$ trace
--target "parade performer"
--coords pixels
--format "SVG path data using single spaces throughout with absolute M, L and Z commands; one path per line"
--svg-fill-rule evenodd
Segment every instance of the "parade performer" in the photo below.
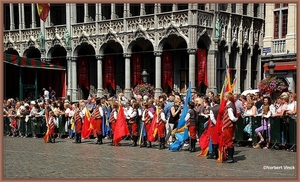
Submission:
M 137 146 L 138 132 L 138 127 L 139 119 L 138 110 L 137 110 L 139 106 L 140 105 L 136 102 L 133 102 L 132 107 L 133 109 L 131 113 L 127 113 L 126 118 L 128 121 L 128 127 L 131 128 L 131 137 L 133 141 L 132 145 L 130 146 L 134 147 Z
M 114 142 L 113 138 L 114 138 L 113 136 L 115 132 L 116 125 L 116 121 L 118 116 L 118 112 L 119 104 L 117 102 L 113 101 L 111 103 L 111 107 L 112 109 L 110 113 L 110 117 L 109 120 L 111 128 L 111 132 L 112 144 L 110 145 L 114 146 Z
M 165 147 L 165 127 L 166 119 L 165 114 L 163 108 L 164 108 L 164 104 L 163 101 L 159 101 L 157 104 L 158 113 L 156 121 L 157 125 L 157 131 L 159 139 L 159 150 L 164 149 Z
M 188 128 L 190 135 L 191 143 L 190 152 L 194 152 L 196 151 L 195 147 L 196 141 L 196 126 L 197 114 L 195 110 L 194 111 L 194 106 L 195 106 L 194 102 L 189 102 L 188 105 L 189 109 L 187 113 L 185 118 L 186 124 L 186 125 Z
M 51 111 L 49 113 L 49 120 L 47 124 L 48 130 L 47 134 L 48 136 L 48 141 L 46 142 L 55 143 L 55 129 L 56 131 L 55 118 L 54 113 L 55 112 Z
M 75 117 L 74 115 L 75 121 L 75 143 L 81 143 L 81 135 L 83 122 L 82 121 L 83 115 L 82 111 L 79 107 L 79 103 L 75 103 Z
M 146 136 L 144 136 L 144 140 L 143 140 L 144 142 L 142 146 L 141 144 L 141 147 L 145 147 L 150 148 L 152 147 L 151 142 L 152 141 L 148 141 L 148 145 L 149 144 L 147 147 L 147 141 L 146 143 L 148 136 L 148 134 L 150 134 L 151 121 L 152 121 L 154 115 L 153 114 L 149 109 L 149 107 L 148 109 L 149 104 L 148 102 L 144 102 L 143 104 L 144 108 L 142 116 L 142 121 L 144 122 L 144 126 L 146 131 Z
M 100 144 L 99 145 L 103 144 L 102 139 L 102 126 L 103 110 L 101 106 L 100 98 L 95 98 L 96 106 L 93 111 L 91 115 L 91 122 L 93 126 L 93 134 L 95 138 L 97 138 L 96 144 Z
M 226 162 L 229 163 L 233 163 L 234 161 L 233 157 L 234 153 L 234 143 L 233 139 L 234 129 L 234 123 L 239 119 L 235 117 L 236 111 L 234 103 L 231 101 L 233 96 L 231 92 L 226 92 L 224 95 L 224 100 L 226 103 L 225 110 L 224 108 L 224 113 L 222 117 L 222 133 L 223 141 L 224 143 L 222 147 L 224 147 L 227 152 Z
M 218 112 L 220 108 L 220 98 L 218 96 L 214 96 L 212 99 L 212 107 L 210 109 L 210 117 L 208 125 L 210 133 L 210 136 L 212 140 L 212 151 L 207 158 L 208 159 L 218 159 L 218 149 L 219 147 L 217 142 L 218 140 L 218 139 L 214 137 L 218 136 L 213 133 L 216 132 L 215 128 L 217 116 L 218 116 Z

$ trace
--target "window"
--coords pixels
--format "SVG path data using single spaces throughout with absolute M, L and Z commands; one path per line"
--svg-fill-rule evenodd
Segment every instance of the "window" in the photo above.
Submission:
M 243 15 L 247 15 L 248 13 L 248 4 L 243 4 Z
M 205 4 L 198 4 L 198 9 L 201 10 L 205 10 Z
M 287 3 L 283 4 L 277 4 L 279 3 L 275 4 L 274 17 L 274 39 L 280 39 L 285 38 L 287 33 L 288 19 L 288 5 Z
M 132 16 L 139 16 L 140 14 L 140 4 L 130 4 L 130 12 Z
M 227 11 L 227 4 L 219 4 L 219 10 L 222 11 Z
M 77 16 L 76 14 L 77 23 L 81 23 L 84 22 L 84 4 L 76 4 L 76 10 Z M 51 11 L 50 14 L 52 16 L 51 14 L 53 13 Z
M 231 4 L 231 9 L 232 13 L 236 13 L 236 4 Z
M 123 18 L 124 9 L 124 5 L 122 4 L 116 4 L 116 14 L 118 18 Z
M 172 4 L 161 4 L 161 12 L 171 12 L 172 10 Z
M 179 2 L 178 6 L 178 10 L 184 10 L 188 9 L 188 4 L 180 4 Z
M 10 20 L 11 22 L 10 15 L 10 9 L 9 4 L 4 4 L 4 9 L 3 7 L 4 11 L 4 15 L 3 18 L 4 22 L 4 26 L 5 30 L 10 30 Z
M 145 8 L 146 14 L 154 14 L 154 4 L 145 4 Z
M 259 11 L 259 6 L 260 8 L 259 4 L 254 4 L 254 17 L 258 17 Z
M 102 16 L 103 16 L 102 19 L 105 20 L 111 19 L 111 4 L 101 4 Z

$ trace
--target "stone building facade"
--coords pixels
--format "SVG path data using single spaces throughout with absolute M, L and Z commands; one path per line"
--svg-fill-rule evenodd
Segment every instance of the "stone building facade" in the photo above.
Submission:
M 123 92 L 129 97 L 132 88 L 140 82 L 140 74 L 144 69 L 149 73 L 148 82 L 154 86 L 156 96 L 163 92 L 167 93 L 175 90 L 184 93 L 190 82 L 192 90 L 205 94 L 208 90 L 218 94 L 222 88 L 225 73 L 229 67 L 232 80 L 236 78 L 235 92 L 241 92 L 250 88 L 255 88 L 263 75 L 261 61 L 264 31 L 265 5 L 261 3 L 238 4 L 199 4 L 195 3 L 181 4 L 131 4 L 127 3 L 121 4 L 50 4 L 51 9 L 46 22 L 41 21 L 37 15 L 36 4 L 9 4 L 4 4 L 4 52 L 8 54 L 15 54 L 36 59 L 54 64 L 59 64 L 66 67 L 66 95 L 71 101 L 87 97 L 88 93 L 94 93 L 100 96 L 104 94 Z M 50 81 L 39 74 L 37 82 L 40 88 L 62 84 L 54 79 Z M 53 73 L 49 72 L 48 79 Z
M 296 74 L 297 70 L 297 8 L 297 4 L 293 3 L 267 3 L 266 6 L 265 31 L 265 35 L 263 41 L 263 50 L 261 60 L 264 67 L 264 77 L 269 76 L 268 62 L 273 61 L 275 65 L 274 70 L 274 76 L 278 77 L 285 81 L 289 91 L 296 92 L 296 85 L 295 87 L 297 76 Z

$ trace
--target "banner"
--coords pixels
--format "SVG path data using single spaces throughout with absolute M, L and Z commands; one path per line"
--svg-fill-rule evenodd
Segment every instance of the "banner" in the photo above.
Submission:
M 132 55 L 133 59 L 133 85 L 135 86 L 137 84 L 142 84 L 142 75 L 141 77 L 142 69 L 142 58 L 141 54 L 134 54 Z
M 89 88 L 88 71 L 88 58 L 86 57 L 80 57 L 79 56 L 77 65 L 78 69 L 78 85 L 81 87 L 83 84 L 88 90 Z
M 167 83 L 172 90 L 173 86 L 173 75 L 172 58 L 172 53 L 170 52 L 163 52 L 163 85 L 164 87 Z
M 114 70 L 115 66 L 114 56 L 105 56 L 105 72 L 104 87 L 107 87 L 110 83 L 110 85 L 115 91 L 115 74 Z
M 207 59 L 206 50 L 204 49 L 198 49 L 197 52 L 197 57 L 198 73 L 198 88 L 202 82 L 208 87 L 207 72 Z

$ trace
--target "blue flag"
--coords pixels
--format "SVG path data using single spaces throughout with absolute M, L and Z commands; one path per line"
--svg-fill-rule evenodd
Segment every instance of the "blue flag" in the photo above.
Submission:
M 192 101 L 191 94 L 191 86 L 190 86 L 187 91 L 187 95 L 186 96 L 184 105 L 183 110 L 182 112 L 178 123 L 177 128 L 179 128 L 183 127 L 186 123 L 185 118 L 187 114 L 188 110 L 188 102 Z
M 184 131 L 182 132 L 175 133 L 175 135 L 176 141 L 170 145 L 169 150 L 179 150 L 184 143 L 189 137 L 188 130 L 188 128 L 184 128 Z M 180 117 L 177 127 L 177 129 L 179 129 L 183 127 L 186 123 L 185 118 L 187 114 L 188 110 L 188 102 L 192 101 L 191 94 L 191 85 L 190 85 L 187 91 L 187 95 L 186 96 L 184 105 L 183 110 Z

